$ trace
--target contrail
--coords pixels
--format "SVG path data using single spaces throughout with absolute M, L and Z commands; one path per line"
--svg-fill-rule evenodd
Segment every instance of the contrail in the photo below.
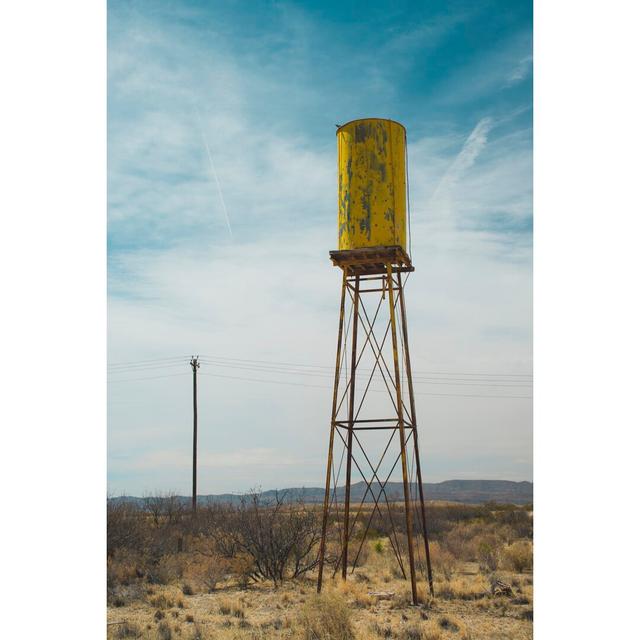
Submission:
M 486 144 L 487 140 L 488 134 L 492 126 L 492 118 L 486 117 L 480 120 L 466 140 L 462 148 L 441 179 L 434 192 L 430 200 L 430 204 L 435 202 L 447 195 L 450 190 L 460 178 L 464 172 L 474 164 L 476 159 Z
M 205 136 L 199 112 L 196 107 L 196 115 L 198 122 L 198 126 L 207 154 L 210 166 L 217 188 L 220 200 L 223 210 L 227 227 L 228 229 L 231 240 L 233 240 L 233 235 L 228 214 L 221 187 L 207 140 Z

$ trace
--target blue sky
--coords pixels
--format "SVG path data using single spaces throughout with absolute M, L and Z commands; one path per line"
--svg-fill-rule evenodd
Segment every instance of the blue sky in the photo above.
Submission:
M 336 246 L 335 124 L 359 117 L 392 117 L 408 129 L 414 274 L 407 295 L 414 369 L 457 373 L 459 384 L 425 383 L 417 400 L 425 480 L 472 478 L 532 479 L 532 400 L 494 395 L 531 396 L 531 386 L 514 386 L 532 371 L 532 3 L 503 0 L 499 2 L 288 3 L 276 2 L 108 2 L 108 138 L 109 364 L 202 354 L 222 358 L 332 366 L 340 276 L 329 264 L 328 251 Z M 255 486 L 321 485 L 327 442 L 331 391 L 323 386 L 293 386 L 296 377 L 212 362 L 202 367 L 200 410 L 201 492 L 239 491 Z M 190 374 L 185 361 L 168 361 L 112 367 L 109 378 L 108 460 L 109 488 L 114 493 L 172 490 L 188 493 L 190 485 Z M 473 387 L 478 378 L 495 383 Z M 270 379 L 262 383 L 231 378 Z

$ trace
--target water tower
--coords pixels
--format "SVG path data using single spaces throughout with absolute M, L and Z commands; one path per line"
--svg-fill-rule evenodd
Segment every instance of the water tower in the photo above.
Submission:
M 406 129 L 393 120 L 371 118 L 352 121 L 337 129 L 338 167 L 338 250 L 329 252 L 332 263 L 342 270 L 342 285 L 319 564 L 318 587 L 320 592 L 325 568 L 331 568 L 334 576 L 340 570 L 344 580 L 355 569 L 373 526 L 384 527 L 403 576 L 411 580 L 413 602 L 417 605 L 416 570 L 422 564 L 426 572 L 432 596 L 433 588 L 418 441 L 418 435 L 409 349 L 404 291 L 406 280 L 414 269 L 407 247 L 407 204 Z M 390 489 L 391 477 L 401 472 L 402 490 L 395 496 Z

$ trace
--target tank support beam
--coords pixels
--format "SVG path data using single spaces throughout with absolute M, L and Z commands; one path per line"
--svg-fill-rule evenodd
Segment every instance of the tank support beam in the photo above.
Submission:
M 423 536 L 427 581 L 432 596 L 434 592 L 429 549 L 427 521 L 417 434 L 417 424 L 404 296 L 404 275 L 389 261 L 374 274 L 353 273 L 347 264 L 340 264 L 343 271 L 332 407 L 319 556 L 317 590 L 322 590 L 325 562 L 331 563 L 333 577 L 339 570 L 343 579 L 355 570 L 375 517 L 389 524 L 389 544 L 404 577 L 410 579 L 413 604 L 418 604 L 417 567 L 416 557 L 421 555 L 419 536 Z M 399 466 L 402 473 L 402 499 L 399 504 L 388 492 L 388 483 Z M 360 417 L 361 411 L 372 412 L 380 403 L 370 398 L 371 391 L 379 393 L 392 410 L 377 413 L 387 417 Z M 354 468 L 361 477 L 363 493 L 358 496 L 358 508 L 352 510 L 353 487 L 352 474 Z M 370 438 L 379 438 L 385 429 L 390 432 L 379 457 L 372 457 Z M 379 299 L 372 317 L 363 302 L 371 297 Z M 363 288 L 360 281 L 376 281 L 378 286 Z M 365 369 L 362 358 L 368 353 L 372 363 Z M 402 522 L 395 519 L 401 504 Z M 354 543 L 355 554 L 349 552 L 350 543 Z M 355 388 L 357 377 L 365 378 Z M 381 388 L 374 388 L 373 383 L 384 383 Z M 419 516 L 414 524 L 414 508 Z M 359 340 L 360 324 L 364 338 Z M 350 319 L 345 328 L 347 310 Z M 336 474 L 336 462 L 339 458 L 340 464 Z M 405 535 L 406 545 L 400 543 Z M 342 477 L 345 485 L 339 486 Z

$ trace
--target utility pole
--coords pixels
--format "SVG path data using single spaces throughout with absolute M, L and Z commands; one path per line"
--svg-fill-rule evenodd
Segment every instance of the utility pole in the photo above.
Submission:
M 190 363 L 193 373 L 193 458 L 192 481 L 192 510 L 194 514 L 196 513 L 197 491 L 197 370 L 200 366 L 198 359 L 199 356 L 192 356 Z

